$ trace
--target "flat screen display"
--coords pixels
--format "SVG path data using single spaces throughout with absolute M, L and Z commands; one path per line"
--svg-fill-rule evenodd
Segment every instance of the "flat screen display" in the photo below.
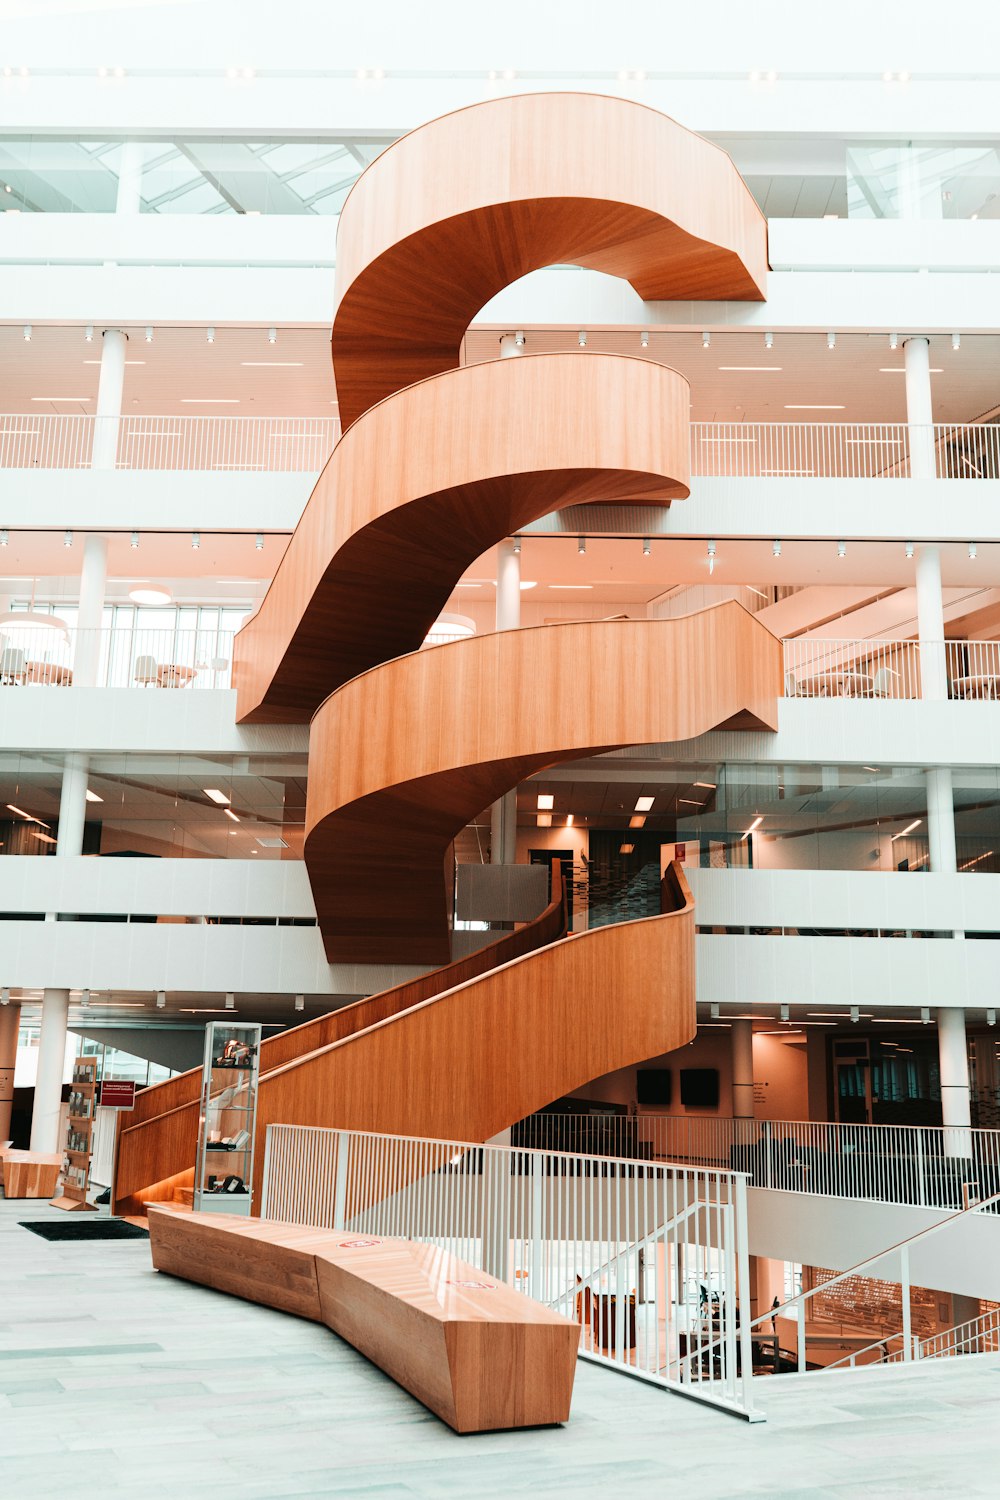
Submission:
M 681 1069 L 680 1074 L 680 1085 L 681 1103 L 686 1106 L 694 1107 L 715 1108 L 719 1102 L 719 1071 L 715 1069 Z
M 671 1073 L 669 1069 L 638 1069 L 637 1074 L 637 1101 L 639 1105 L 668 1107 L 671 1102 L 672 1093 L 671 1082 Z

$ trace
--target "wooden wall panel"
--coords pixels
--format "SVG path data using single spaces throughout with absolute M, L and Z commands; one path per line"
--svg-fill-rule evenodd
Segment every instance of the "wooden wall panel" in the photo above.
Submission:
M 344 436 L 318 481 L 259 611 L 238 634 L 234 654 L 234 679 L 241 722 L 306 722 L 330 691 L 381 661 L 418 649 L 465 568 L 488 548 L 540 516 L 570 504 L 607 500 L 668 503 L 689 493 L 689 386 L 677 372 L 643 359 L 581 351 L 491 362 L 426 381 L 381 403 Z
M 341 213 L 337 243 L 337 293 L 332 348 L 341 414 L 345 426 L 393 391 L 458 364 L 461 338 L 481 308 L 505 286 L 539 267 L 568 262 L 626 278 L 644 300 L 764 300 L 767 268 L 767 223 L 726 152 L 662 114 L 635 102 L 584 93 L 552 93 L 493 100 L 454 112 L 413 131 L 382 153 L 354 185 Z
M 352 681 L 329 698 L 315 716 L 311 730 L 305 854 L 328 957 L 332 960 L 442 962 L 449 951 L 446 850 L 459 830 L 511 786 L 545 767 L 625 745 L 686 739 L 722 726 L 777 729 L 777 701 L 783 688 L 780 641 L 735 601 L 681 619 L 571 623 L 473 637 L 391 661 Z

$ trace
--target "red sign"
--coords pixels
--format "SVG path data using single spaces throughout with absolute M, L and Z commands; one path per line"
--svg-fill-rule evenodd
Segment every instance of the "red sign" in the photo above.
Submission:
M 495 1285 L 475 1280 L 449 1280 L 447 1284 L 467 1289 L 484 1290 L 493 1290 L 497 1289 Z
M 383 1242 L 379 1239 L 358 1239 L 339 1243 L 339 1248 L 366 1248 L 380 1245 Z
M 134 1081 L 126 1081 L 106 1080 L 101 1083 L 99 1103 L 102 1107 L 124 1110 L 130 1110 L 134 1109 L 136 1085 Z

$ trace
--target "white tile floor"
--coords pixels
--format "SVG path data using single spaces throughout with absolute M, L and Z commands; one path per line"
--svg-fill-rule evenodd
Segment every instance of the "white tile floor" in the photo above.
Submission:
M 631 1488 L 645 1496 L 708 1500 L 746 1496 L 809 1500 L 855 1497 L 1000 1496 L 1000 1356 L 819 1380 L 760 1381 L 760 1400 L 769 1420 L 755 1427 L 581 1362 L 578 1368 L 571 1421 L 565 1428 L 458 1437 L 326 1329 L 152 1273 L 147 1242 L 53 1245 L 19 1227 L 19 1220 L 55 1214 L 45 1204 L 0 1202 L 0 1494 L 7 1500 L 80 1500 L 126 1492 L 137 1500 L 274 1500 L 302 1496 L 357 1497 L 361 1500 L 503 1500 L 512 1496 L 615 1500 Z

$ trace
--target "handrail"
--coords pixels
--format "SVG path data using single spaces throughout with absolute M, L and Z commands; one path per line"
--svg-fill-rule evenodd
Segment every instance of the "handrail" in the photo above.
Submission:
M 783 639 L 784 696 L 798 698 L 846 697 L 875 700 L 920 698 L 924 692 L 922 667 L 943 685 L 936 696 L 967 700 L 1000 698 L 1000 641 L 956 638 L 932 641 L 909 638 L 842 638 L 802 635 Z

